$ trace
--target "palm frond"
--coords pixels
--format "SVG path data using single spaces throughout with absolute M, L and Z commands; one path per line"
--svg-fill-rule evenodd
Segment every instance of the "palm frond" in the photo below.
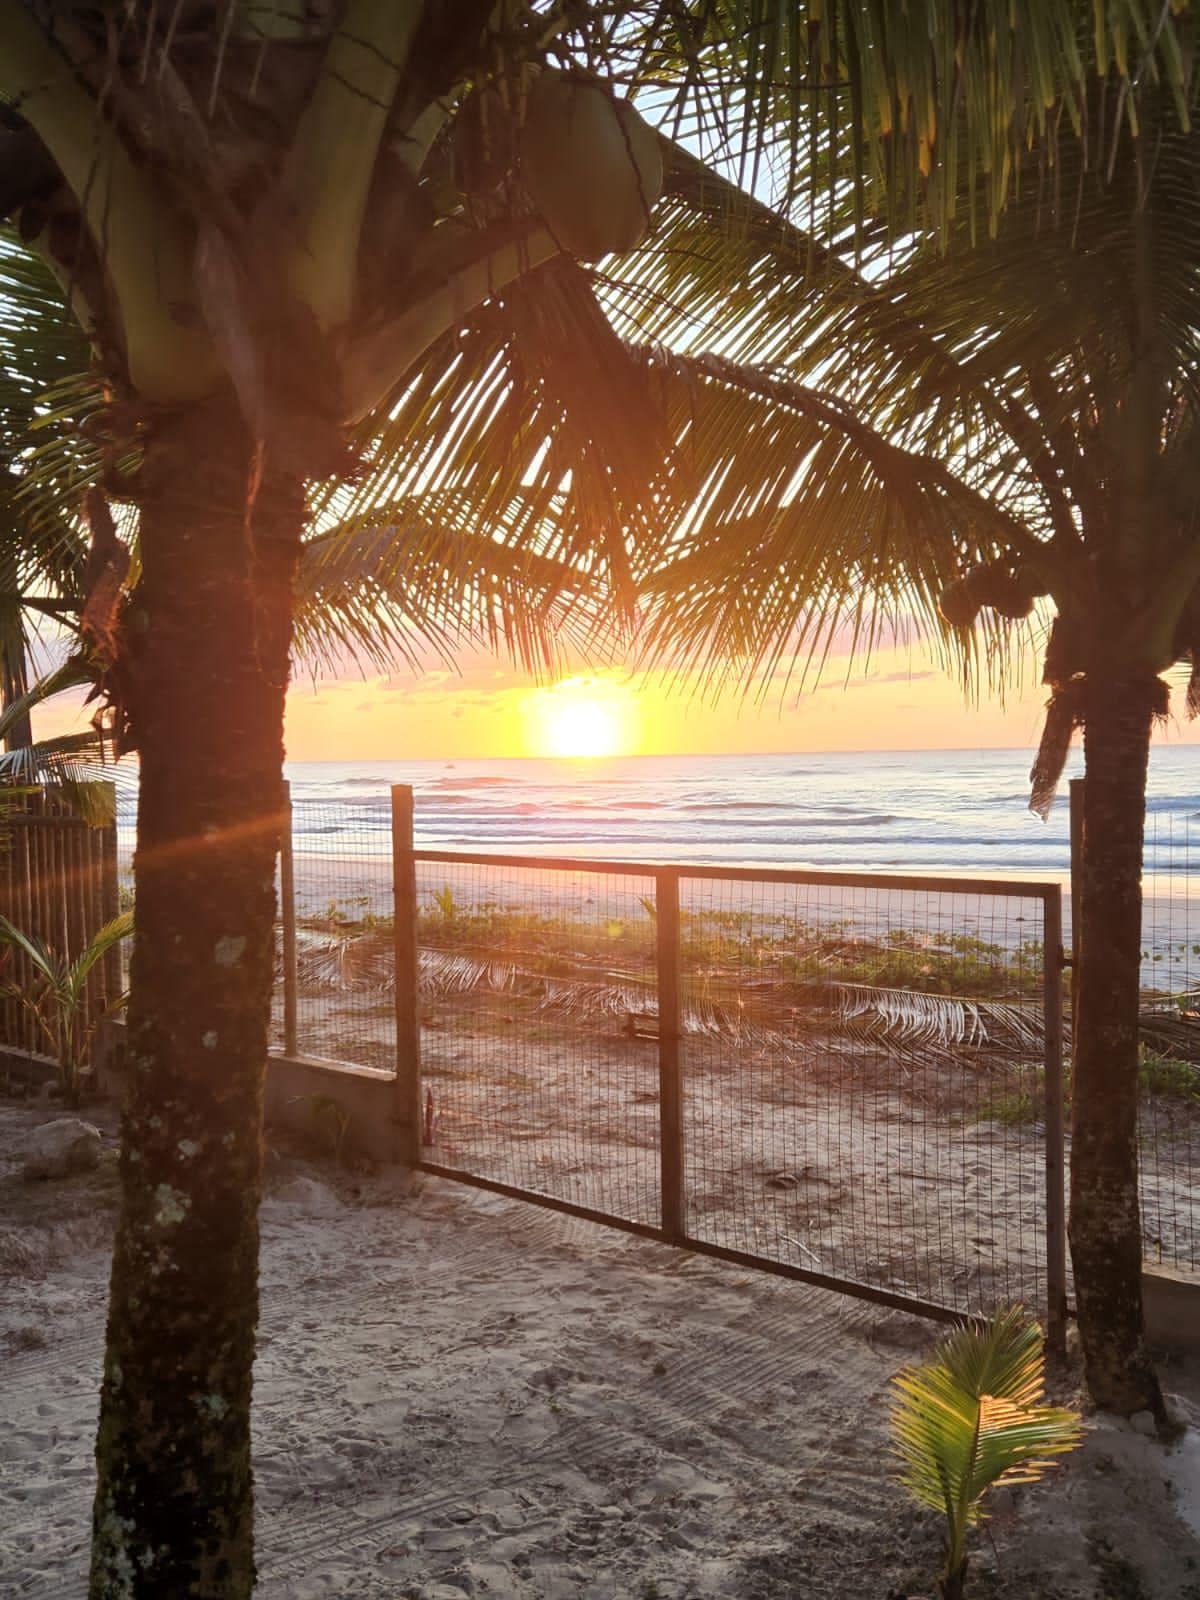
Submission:
M 1044 1026 L 1038 1005 L 951 996 L 822 979 L 750 986 L 735 973 L 708 972 L 684 984 L 680 1022 L 685 1034 L 727 1041 L 740 1048 L 775 1049 L 788 1060 L 800 1049 L 835 1047 L 840 1037 L 908 1050 L 915 1044 L 960 1060 L 965 1053 L 1027 1057 L 1040 1051 Z M 640 1018 L 655 1026 L 658 1013 L 657 984 L 653 978 L 580 963 L 570 973 L 550 975 L 505 957 L 422 946 L 419 953 L 420 992 L 430 999 L 490 992 L 522 996 L 543 1013 L 602 1023 Z M 297 929 L 299 979 L 304 984 L 333 991 L 390 993 L 395 989 L 394 952 L 390 931 Z
M 648 618 L 641 641 L 650 660 L 689 660 L 705 667 L 712 682 L 737 673 L 744 682 L 766 688 L 782 662 L 818 663 L 838 632 L 846 633 L 869 654 L 876 641 L 924 632 L 947 654 L 998 672 L 1006 632 L 997 626 L 977 643 L 969 633 L 948 628 L 938 608 L 939 595 L 967 563 L 1025 534 L 1011 516 L 991 506 L 936 459 L 906 450 L 844 406 L 837 396 L 770 372 L 708 356 L 669 356 L 656 362 L 684 455 L 702 489 L 678 507 L 675 549 L 645 580 Z
M 595 628 L 590 575 L 536 547 L 534 511 L 522 497 L 499 509 L 487 530 L 481 528 L 470 498 L 462 491 L 433 489 L 381 502 L 357 516 L 326 529 L 306 544 L 297 579 L 297 647 L 302 656 L 321 660 L 344 650 L 385 668 L 402 658 L 414 662 L 431 651 L 448 664 L 463 645 L 481 643 L 494 652 L 506 651 L 530 670 L 552 665 L 565 640 L 587 638 Z
M 25 440 L 30 424 L 44 404 L 44 397 L 59 382 L 87 371 L 90 355 L 87 339 L 67 307 L 61 287 L 40 258 L 23 246 L 12 228 L 0 222 L 0 456 L 11 450 L 15 440 Z
M 0 710 L 0 739 L 4 736 L 12 726 L 38 705 L 67 689 L 84 685 L 92 681 L 92 671 L 80 655 L 69 656 L 60 666 L 40 678 L 22 697 Z
M 812 985 L 813 999 L 832 1008 L 843 1025 L 860 1021 L 886 1037 L 902 1043 L 930 1045 L 949 1050 L 995 1050 L 1027 1055 L 1039 1052 L 1044 1036 L 1043 1012 L 1039 1005 L 926 993 L 919 991 L 837 982 L 823 982 Z
M 0 752 L 0 786 L 16 785 L 52 791 L 58 795 L 75 815 L 92 827 L 115 823 L 118 791 L 132 787 L 133 776 L 126 768 L 106 762 L 103 742 L 96 730 L 88 730 Z
M 68 975 L 71 992 L 77 1002 L 82 999 L 88 976 L 97 963 L 111 950 L 134 932 L 134 915 L 132 911 L 126 911 L 113 918 L 93 935 L 86 946 L 71 962 L 68 969 Z
M 538 269 L 488 301 L 429 351 L 414 375 L 362 426 L 360 442 L 371 469 L 351 491 L 332 491 L 316 509 L 348 529 L 377 523 L 381 507 L 437 494 L 453 512 L 457 529 L 504 542 L 563 568 L 577 590 L 604 585 L 627 612 L 631 601 L 631 551 L 635 547 L 653 554 L 661 538 L 652 503 L 670 447 L 646 375 L 628 354 L 604 316 L 581 269 L 560 259 Z
M 1101 171 L 1119 134 L 1148 128 L 1151 146 L 1164 109 L 1176 128 L 1189 129 L 1198 102 L 1193 60 L 1198 26 L 1191 8 L 1132 0 L 1100 9 L 1068 0 L 986 0 L 967 8 L 936 0 L 894 7 L 839 0 L 819 6 L 760 5 L 749 10 L 731 0 L 662 3 L 613 31 L 607 54 L 609 69 L 620 71 L 626 58 L 647 99 L 661 106 L 664 124 L 745 189 L 772 187 L 800 208 L 813 190 L 844 197 L 844 205 L 816 215 L 830 235 L 846 213 L 854 240 L 869 239 L 871 219 L 881 216 L 895 232 L 945 227 L 964 211 L 984 233 L 1019 190 L 1018 173 L 1032 151 L 1039 171 L 1050 176 L 1070 144 L 1085 148 Z M 1089 90 L 1102 81 L 1109 93 L 1100 108 L 1088 108 Z
M 33 969 L 46 984 L 56 988 L 62 983 L 65 968 L 61 957 L 42 940 L 26 933 L 0 914 L 0 942 L 20 951 Z
M 947 1576 L 960 1581 L 965 1562 L 965 1534 L 982 1516 L 981 1500 L 986 1490 L 996 1484 L 1033 1482 L 1044 1473 L 1052 1457 L 1072 1450 L 1082 1437 L 1076 1413 L 1044 1405 L 1042 1331 L 1016 1306 L 993 1316 L 982 1328 L 966 1325 L 948 1338 L 931 1361 L 897 1375 L 890 1421 L 894 1448 L 904 1486 L 920 1502 L 947 1518 Z

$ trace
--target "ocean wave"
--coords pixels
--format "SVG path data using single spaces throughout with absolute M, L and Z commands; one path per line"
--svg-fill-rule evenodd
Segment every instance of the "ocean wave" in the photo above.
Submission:
M 497 786 L 525 786 L 525 780 L 499 775 L 486 775 L 436 779 L 426 787 L 433 790 L 487 788 Z M 418 791 L 418 799 L 427 791 L 425 786 Z
M 591 799 L 574 798 L 562 799 L 552 799 L 545 802 L 542 808 L 548 811 L 586 811 L 603 813 L 614 810 L 660 810 L 669 803 L 662 800 L 607 800 L 602 797 Z
M 790 801 L 730 800 L 714 797 L 710 799 L 688 801 L 679 805 L 676 809 L 686 812 L 719 812 L 744 810 L 765 811 L 779 811 L 792 812 L 797 810 L 797 802 Z M 826 807 L 826 811 L 835 811 L 842 808 L 835 807 Z

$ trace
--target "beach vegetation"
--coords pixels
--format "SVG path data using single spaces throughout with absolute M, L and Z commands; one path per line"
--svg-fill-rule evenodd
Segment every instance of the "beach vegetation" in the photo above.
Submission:
M 59 665 L 39 681 L 31 667 L 36 630 L 47 623 L 69 631 L 77 620 L 88 543 L 86 531 L 72 515 L 69 496 L 30 508 L 19 494 L 36 418 L 52 410 L 55 385 L 66 375 L 88 370 L 88 339 L 76 320 L 63 314 L 61 289 L 45 269 L 0 226 L 0 785 L 50 784 L 71 800 L 79 783 L 93 777 L 101 752 L 99 736 L 92 728 L 34 743 L 31 714 L 52 692 L 84 681 L 84 674 Z M 94 820 L 102 794 L 93 790 L 80 794 Z M 78 452 L 77 442 L 67 440 L 61 452 L 65 462 Z
M 1139 1063 L 1138 1080 L 1141 1091 L 1146 1094 L 1200 1102 L 1200 1067 L 1194 1061 L 1177 1059 L 1160 1053 L 1143 1042 L 1139 1049 Z
M 916 1501 L 945 1517 L 945 1564 L 938 1583 L 942 1600 L 964 1600 L 969 1557 L 968 1534 L 984 1518 L 984 1496 L 994 1487 L 1030 1484 L 1042 1477 L 1053 1459 L 1077 1447 L 1083 1434 L 1077 1413 L 1044 1404 L 1044 1363 L 1042 1331 L 1018 1306 L 995 1314 L 982 1326 L 966 1324 L 948 1337 L 930 1360 L 897 1376 L 890 1422 L 902 1483 Z
M 989 1096 L 982 1104 L 979 1114 L 979 1120 L 1014 1128 L 1034 1127 L 1045 1121 L 1045 1104 L 1044 1091 L 1039 1088 L 1019 1088 L 1002 1092 Z
M 442 921 L 446 923 L 457 923 L 462 914 L 462 910 L 451 885 L 446 884 L 439 890 L 432 892 L 432 900 Z
M 79 1107 L 92 1070 L 92 1053 L 99 1027 L 125 1004 L 124 994 L 110 996 L 104 1008 L 90 1005 L 89 980 L 97 964 L 134 930 L 132 914 L 126 911 L 99 929 L 74 958 L 60 953 L 47 942 L 18 928 L 4 916 L 0 916 L 0 950 L 19 957 L 26 973 L 21 982 L 5 977 L 4 965 L 0 965 L 0 994 L 12 996 L 35 1022 L 46 1052 L 57 1065 L 64 1102 L 72 1108 Z

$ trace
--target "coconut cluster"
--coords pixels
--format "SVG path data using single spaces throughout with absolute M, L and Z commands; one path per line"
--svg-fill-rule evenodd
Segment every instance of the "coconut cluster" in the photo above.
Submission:
M 1040 575 L 1027 565 L 1015 563 L 1011 558 L 1003 557 L 993 561 L 976 565 L 945 587 L 939 599 L 939 608 L 946 621 L 956 626 L 970 627 L 985 607 L 991 608 L 1001 617 L 1018 620 L 1028 617 L 1033 610 L 1036 599 L 1049 591 Z
M 633 107 L 595 79 L 547 70 L 539 75 L 525 97 L 518 118 L 494 90 L 471 95 L 460 112 L 456 134 L 456 171 L 463 192 L 476 195 L 496 188 L 514 173 L 560 248 L 583 262 L 595 262 L 607 255 L 632 250 L 649 232 L 651 213 L 662 192 L 664 172 L 659 138 Z

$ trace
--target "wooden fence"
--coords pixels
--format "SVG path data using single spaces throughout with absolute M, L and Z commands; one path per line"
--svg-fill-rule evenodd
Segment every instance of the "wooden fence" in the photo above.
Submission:
M 0 912 L 21 931 L 39 938 L 58 955 L 77 956 L 101 927 L 119 913 L 115 824 L 91 826 L 72 814 L 61 799 L 49 793 L 0 793 Z M 35 1020 L 16 998 L 1 992 L 11 986 L 28 993 L 32 975 L 29 960 L 16 950 L 0 950 L 0 1044 L 40 1053 L 46 1049 Z M 101 1013 L 121 990 L 120 952 L 114 947 L 94 969 L 88 981 L 88 1006 L 92 1017 Z

